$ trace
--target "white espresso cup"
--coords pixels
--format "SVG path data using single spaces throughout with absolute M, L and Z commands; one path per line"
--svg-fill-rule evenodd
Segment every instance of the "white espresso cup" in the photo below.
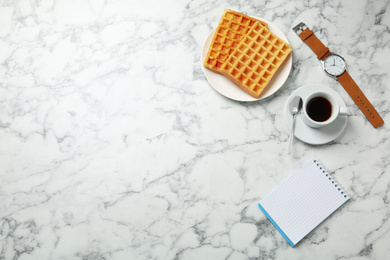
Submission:
M 303 121 L 309 126 L 313 128 L 318 128 L 326 126 L 332 123 L 337 117 L 342 116 L 346 116 L 350 113 L 347 107 L 340 107 L 335 97 L 331 93 L 325 92 L 314 92 L 306 97 L 303 101 L 303 108 L 302 106 L 303 114 Z

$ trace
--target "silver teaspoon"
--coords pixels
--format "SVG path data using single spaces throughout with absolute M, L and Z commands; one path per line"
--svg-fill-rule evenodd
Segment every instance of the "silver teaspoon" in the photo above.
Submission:
M 295 96 L 292 100 L 289 105 L 289 110 L 293 117 L 291 130 L 290 133 L 290 138 L 289 145 L 288 154 L 291 154 L 291 151 L 294 137 L 295 119 L 297 114 L 301 111 L 302 107 L 302 98 L 298 96 Z

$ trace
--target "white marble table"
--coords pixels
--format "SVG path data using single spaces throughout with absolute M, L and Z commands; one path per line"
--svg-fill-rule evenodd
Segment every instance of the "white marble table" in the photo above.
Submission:
M 390 259 L 390 130 L 389 100 L 390 96 L 390 12 L 389 1 L 268 1 L 238 1 L 208 3 L 204 1 L 156 1 L 50 0 L 32 1 L 23 0 L 0 2 L 0 259 L 229 259 Z M 223 97 L 210 86 L 201 70 L 200 53 L 206 38 L 226 7 L 272 21 L 285 33 L 293 48 L 293 68 L 285 85 L 273 96 L 257 102 L 237 102 Z M 257 206 L 257 202 L 304 163 L 314 157 L 319 158 L 351 196 L 351 200 L 292 249 Z M 289 133 L 284 114 L 285 103 L 291 93 L 302 85 L 320 83 L 337 91 L 351 110 L 346 130 L 330 144 L 315 146 L 295 141 L 293 156 L 287 155 Z M 290 29 L 301 20 L 309 25 L 331 50 L 345 57 L 350 73 L 386 121 L 382 127 L 374 129 L 339 84 L 324 74 L 318 61 L 309 48 Z

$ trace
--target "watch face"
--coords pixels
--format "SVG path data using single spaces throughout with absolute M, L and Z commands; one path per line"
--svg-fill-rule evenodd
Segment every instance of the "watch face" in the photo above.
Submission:
M 329 74 L 333 76 L 338 76 L 342 74 L 345 70 L 346 68 L 346 64 L 344 60 L 341 56 L 334 54 L 332 54 L 330 55 L 324 59 L 324 61 L 323 66 L 324 64 L 324 70 Z

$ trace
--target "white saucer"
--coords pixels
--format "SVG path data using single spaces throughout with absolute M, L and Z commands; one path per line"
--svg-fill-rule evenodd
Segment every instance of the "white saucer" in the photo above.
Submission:
M 325 144 L 332 141 L 340 135 L 343 131 L 346 126 L 347 122 L 347 116 L 339 116 L 335 121 L 328 125 L 324 127 L 320 128 L 312 128 L 308 126 L 303 122 L 302 118 L 303 114 L 299 114 L 296 118 L 294 135 L 300 140 L 309 144 L 316 145 Z M 345 103 L 339 94 L 332 89 L 326 86 L 317 84 L 313 84 L 311 85 L 306 85 L 297 89 L 291 94 L 286 103 L 285 110 L 285 116 L 288 127 L 291 129 L 292 123 L 292 116 L 289 110 L 289 104 L 294 96 L 299 96 L 304 98 L 315 91 L 321 91 L 328 92 L 334 95 L 340 107 L 346 107 Z
M 202 50 L 201 61 L 201 66 L 206 78 L 214 89 L 221 94 L 226 97 L 238 101 L 255 101 L 263 99 L 272 95 L 283 86 L 289 75 L 292 67 L 292 57 L 291 52 L 288 56 L 269 83 L 267 87 L 263 91 L 258 99 L 252 97 L 224 76 L 220 74 L 214 72 L 204 67 L 203 63 L 207 56 L 207 53 L 215 32 L 216 28 L 214 28 L 209 35 L 205 42 Z M 288 43 L 287 37 L 283 33 L 278 27 L 270 22 L 260 18 L 254 17 L 256 19 L 266 22 L 268 25 L 268 29 L 276 35 L 287 43 Z

